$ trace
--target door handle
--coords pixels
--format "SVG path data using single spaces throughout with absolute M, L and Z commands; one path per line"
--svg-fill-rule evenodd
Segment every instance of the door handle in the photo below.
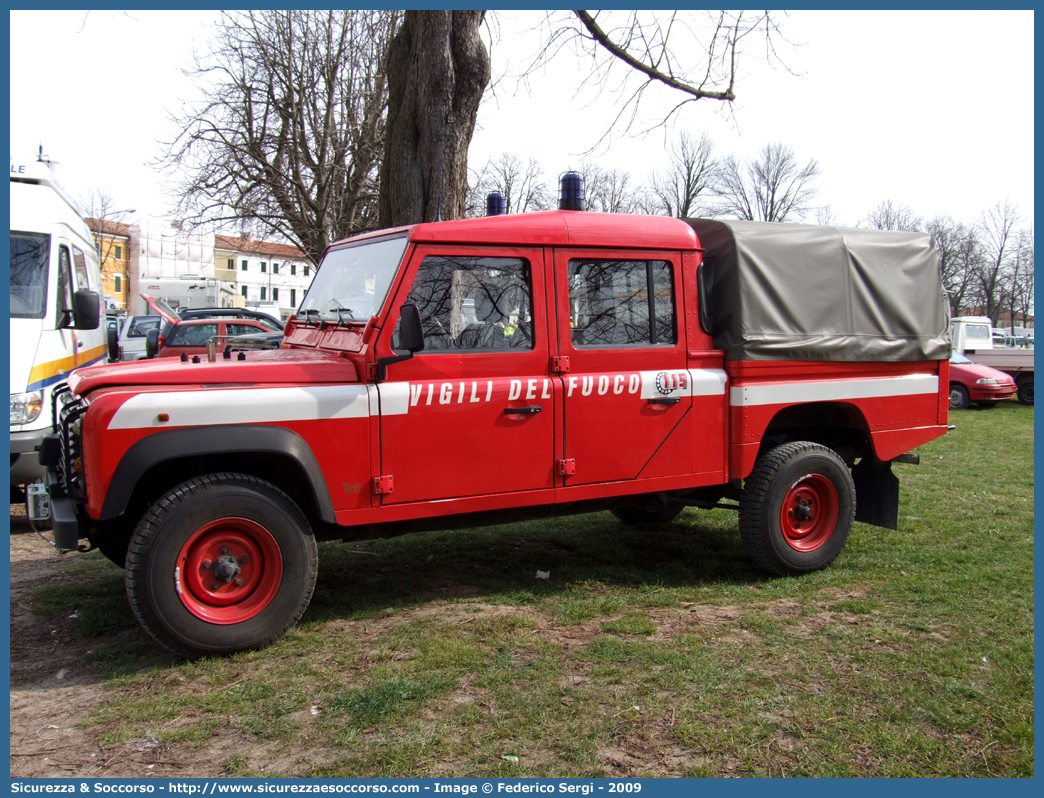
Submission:
M 667 405 L 680 403 L 681 398 L 676 396 L 674 397 L 651 398 L 647 400 L 649 405 Z
M 542 408 L 540 405 L 535 405 L 519 408 L 504 408 L 504 415 L 529 415 L 541 412 Z

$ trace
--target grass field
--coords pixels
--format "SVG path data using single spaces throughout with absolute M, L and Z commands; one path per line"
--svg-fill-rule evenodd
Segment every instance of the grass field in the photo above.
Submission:
M 110 698 L 83 722 L 102 744 L 149 737 L 184 755 L 220 749 L 219 771 L 229 775 L 370 776 L 1031 776 L 1033 772 L 1033 409 L 1010 402 L 997 408 L 953 413 L 954 432 L 920 449 L 921 466 L 896 465 L 903 489 L 898 532 L 857 524 L 846 550 L 830 569 L 800 578 L 773 578 L 756 571 L 742 551 L 734 512 L 688 510 L 673 523 L 642 528 L 624 526 L 608 513 L 551 521 L 320 547 L 320 579 L 309 612 L 289 637 L 266 651 L 190 663 L 171 659 L 151 646 L 127 609 L 121 573 L 95 552 L 76 563 L 82 579 L 35 596 L 34 611 L 65 617 L 75 608 L 74 632 L 93 637 L 91 657 Z

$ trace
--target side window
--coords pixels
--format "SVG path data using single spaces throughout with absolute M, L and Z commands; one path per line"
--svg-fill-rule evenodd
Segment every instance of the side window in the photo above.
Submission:
M 639 346 L 672 345 L 677 341 L 674 308 L 674 291 L 671 262 L 657 260 L 573 259 L 568 264 L 568 277 L 572 341 L 575 347 L 608 348 Z
M 161 320 L 157 317 L 135 317 L 126 335 L 127 338 L 144 338 L 149 329 L 159 328 Z
M 266 331 L 263 327 L 248 324 L 238 323 L 225 323 L 226 334 L 230 336 L 235 336 L 247 334 L 261 333 Z
M 59 261 L 57 303 L 58 318 L 61 319 L 63 312 L 73 310 L 73 292 L 71 268 L 71 260 L 69 250 L 65 245 L 59 247 Z
M 90 288 L 85 254 L 73 245 L 73 262 L 76 274 L 76 286 L 77 290 L 86 290 Z
M 166 346 L 205 346 L 210 338 L 218 334 L 218 324 L 196 324 L 175 326 L 170 337 L 166 342 Z
M 521 258 L 454 256 L 426 256 L 421 264 L 407 300 L 419 309 L 425 336 L 424 354 L 431 352 L 468 350 L 475 351 L 509 349 L 532 350 L 533 346 L 531 290 L 531 271 L 529 262 Z M 393 337 L 393 348 L 398 348 L 398 328 Z

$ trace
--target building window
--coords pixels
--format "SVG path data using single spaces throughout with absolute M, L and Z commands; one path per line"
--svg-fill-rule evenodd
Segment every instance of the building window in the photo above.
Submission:
M 122 251 L 121 246 L 117 245 L 116 247 L 115 245 L 115 258 L 117 259 L 121 259 L 122 257 Z
M 227 268 L 229 271 L 233 271 L 235 267 L 234 259 L 232 258 L 231 258 L 227 260 Z
M 120 294 L 121 292 L 121 275 L 114 275 L 114 289 L 115 293 Z
M 246 285 L 242 285 L 244 286 L 241 286 L 241 293 L 244 298 L 248 297 L 247 296 L 247 290 L 248 290 Z
M 272 290 L 272 300 L 274 301 L 278 301 L 279 297 L 279 289 L 274 287 Z
M 248 265 L 248 261 L 244 259 L 244 260 L 241 261 L 241 270 L 243 271 L 247 271 Z
M 304 276 L 307 277 L 309 276 L 310 269 L 308 265 L 304 266 Z
M 272 270 L 273 274 L 277 274 L 279 270 L 279 264 L 273 262 L 273 266 Z
M 291 307 L 296 309 L 296 289 L 290 289 L 290 303 Z
M 296 265 L 291 263 L 290 268 L 290 273 L 291 277 L 296 275 Z
M 266 262 L 261 262 L 261 272 L 265 274 L 267 270 L 267 266 Z
M 267 300 L 266 299 L 266 288 L 261 286 L 260 291 L 260 299 L 263 301 Z

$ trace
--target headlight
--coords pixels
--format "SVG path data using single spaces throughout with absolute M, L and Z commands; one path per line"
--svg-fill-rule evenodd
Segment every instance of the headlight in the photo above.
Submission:
M 994 385 L 998 384 L 998 380 L 995 378 L 981 378 L 976 380 L 977 384 Z
M 35 392 L 10 395 L 10 425 L 21 425 L 30 423 L 37 419 L 41 412 L 44 394 L 40 391 Z

